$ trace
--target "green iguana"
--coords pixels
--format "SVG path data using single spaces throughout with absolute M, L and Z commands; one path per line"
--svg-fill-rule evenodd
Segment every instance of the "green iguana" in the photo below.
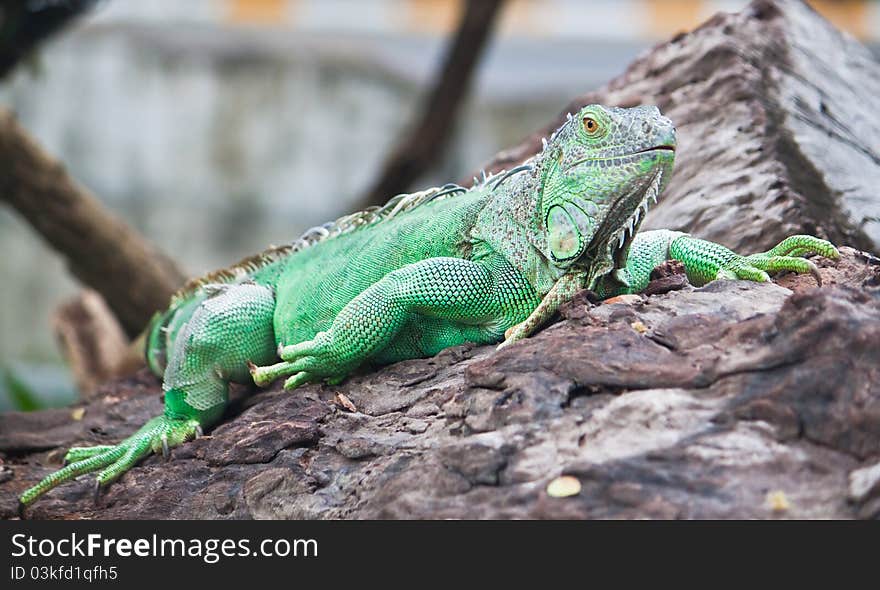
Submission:
M 475 182 L 471 189 L 451 185 L 393 198 L 382 208 L 370 208 L 316 228 L 289 245 L 273 247 L 230 268 L 193 281 L 173 297 L 168 309 L 155 317 L 148 332 L 146 354 L 149 367 L 162 378 L 166 410 L 120 444 L 71 448 L 65 458 L 67 465 L 24 492 L 19 499 L 24 507 L 52 488 L 85 473 L 97 471 L 97 489 L 115 480 L 150 452 L 164 452 L 195 437 L 220 419 L 228 402 L 228 383 L 252 381 L 262 387 L 284 376 L 286 390 L 314 381 L 338 382 L 360 366 L 430 356 L 447 347 L 468 342 L 506 346 L 533 333 L 575 292 L 586 287 L 602 297 L 643 290 L 654 267 L 668 259 L 681 260 L 692 283 L 699 285 L 718 278 L 769 281 L 768 271 L 818 272 L 814 264 L 801 256 L 810 252 L 837 259 L 839 253 L 831 243 L 808 235 L 791 236 L 767 252 L 743 257 L 722 246 L 668 230 L 636 232 L 649 206 L 658 199 L 672 171 L 675 151 L 675 127 L 656 107 L 610 108 L 591 104 L 572 116 L 545 142 L 543 150 L 522 166 Z

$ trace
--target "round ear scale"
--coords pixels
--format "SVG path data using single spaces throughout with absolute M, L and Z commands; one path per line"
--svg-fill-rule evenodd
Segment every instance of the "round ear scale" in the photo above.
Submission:
M 548 244 L 552 257 L 557 261 L 567 261 L 579 256 L 583 247 L 581 234 L 579 228 L 566 209 L 560 205 L 555 205 L 550 208 L 547 217 Z

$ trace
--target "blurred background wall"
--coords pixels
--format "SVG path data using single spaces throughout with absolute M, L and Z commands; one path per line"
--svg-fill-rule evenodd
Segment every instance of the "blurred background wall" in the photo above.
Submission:
M 459 15 L 460 2 L 449 0 L 108 0 L 44 46 L 32 60 L 0 85 L 0 103 L 14 110 L 25 127 L 107 206 L 171 254 L 189 275 L 199 274 L 298 235 L 302 230 L 349 211 L 375 178 L 386 155 L 416 110 Z M 416 185 L 423 187 L 456 179 L 555 116 L 572 97 L 594 88 L 621 72 L 637 54 L 678 32 L 692 28 L 719 10 L 736 11 L 748 3 L 742 0 L 508 0 L 446 154 Z M 59 260 L 14 213 L 0 207 L 0 370 L 11 372 L 48 403 L 64 403 L 75 395 L 48 326 L 52 309 L 79 289 Z M 880 35 L 880 3 L 861 1 L 812 1 L 814 7 L 849 32 L 875 48 Z M 9 408 L 8 387 L 0 383 L 0 410 Z

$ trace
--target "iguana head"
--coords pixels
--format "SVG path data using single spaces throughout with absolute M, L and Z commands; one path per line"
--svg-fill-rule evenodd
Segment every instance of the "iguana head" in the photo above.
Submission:
M 675 146 L 675 131 L 671 122 L 654 105 L 627 109 L 590 105 L 582 109 L 555 132 L 538 159 L 540 189 L 538 229 L 544 233 L 545 254 L 553 265 L 563 268 L 580 267 L 588 270 L 588 287 L 592 287 L 596 278 L 624 265 L 631 241 L 650 204 L 656 201 L 672 171 Z

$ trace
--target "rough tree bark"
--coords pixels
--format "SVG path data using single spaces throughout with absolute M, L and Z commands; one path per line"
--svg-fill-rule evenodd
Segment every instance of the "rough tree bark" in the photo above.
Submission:
M 95 197 L 71 178 L 62 165 L 46 153 L 17 122 L 11 113 L 0 109 L 0 159 L 2 170 L 0 177 L 0 202 L 6 202 L 25 218 L 67 262 L 72 274 L 102 295 L 131 338 L 141 331 L 153 312 L 166 306 L 170 296 L 186 279 L 173 262 L 126 224 L 106 210 Z
M 555 120 L 517 146 L 502 152 L 482 167 L 492 171 L 511 167 L 540 150 L 542 138 L 564 121 L 566 112 L 594 102 L 620 106 L 655 104 L 676 123 L 678 142 L 675 171 L 660 203 L 648 215 L 642 229 L 666 228 L 686 230 L 738 249 L 768 248 L 790 233 L 819 233 L 837 242 L 880 251 L 880 120 L 880 65 L 866 47 L 836 29 L 800 0 L 780 2 L 756 1 L 737 15 L 719 13 L 688 35 L 680 35 L 638 58 L 625 72 L 600 89 L 574 99 Z
M 561 321 L 500 353 L 492 347 L 453 347 L 430 359 L 408 361 L 351 377 L 339 385 L 310 385 L 290 394 L 277 385 L 261 393 L 238 388 L 226 417 L 208 436 L 173 450 L 170 463 L 153 456 L 125 475 L 94 505 L 89 479 L 55 489 L 30 509 L 34 518 L 701 518 L 877 518 L 880 506 L 880 260 L 844 246 L 841 262 L 818 261 L 825 286 L 817 289 L 811 276 L 786 275 L 772 284 L 722 280 L 696 290 L 666 267 L 648 296 L 628 296 L 594 306 L 579 298 L 564 308 Z M 656 217 L 753 251 L 804 225 L 842 242 L 866 239 L 846 221 L 862 213 L 844 198 L 855 186 L 867 209 L 880 204 L 876 193 L 859 192 L 879 173 L 877 165 L 848 168 L 848 158 L 862 165 L 877 140 L 862 133 L 876 123 L 859 118 L 877 99 L 860 90 L 876 83 L 876 63 L 799 1 L 756 2 L 740 14 L 715 17 L 698 30 L 654 49 L 597 97 L 621 104 L 630 84 L 638 100 L 655 97 L 679 125 L 680 166 Z M 0 516 L 14 517 L 19 492 L 58 466 L 64 449 L 73 444 L 105 444 L 122 439 L 162 410 L 159 381 L 145 372 L 105 386 L 102 398 L 81 408 L 0 415 Z M 563 499 L 548 493 L 548 485 L 562 474 L 576 479 L 581 491 Z M 784 115 L 801 100 L 801 114 L 817 106 L 816 133 L 803 129 L 803 118 Z M 498 158 L 513 163 L 528 153 L 528 146 Z M 810 149 L 809 137 L 822 138 L 821 149 Z M 823 202 L 824 216 L 812 211 Z
M 451 135 L 459 108 L 468 91 L 473 72 L 491 35 L 494 23 L 504 0 L 468 0 L 454 39 L 450 44 L 442 67 L 422 106 L 418 119 L 408 130 L 388 157 L 375 183 L 362 200 L 362 206 L 382 205 L 391 197 L 409 190 L 413 182 L 433 164 L 442 153 Z

